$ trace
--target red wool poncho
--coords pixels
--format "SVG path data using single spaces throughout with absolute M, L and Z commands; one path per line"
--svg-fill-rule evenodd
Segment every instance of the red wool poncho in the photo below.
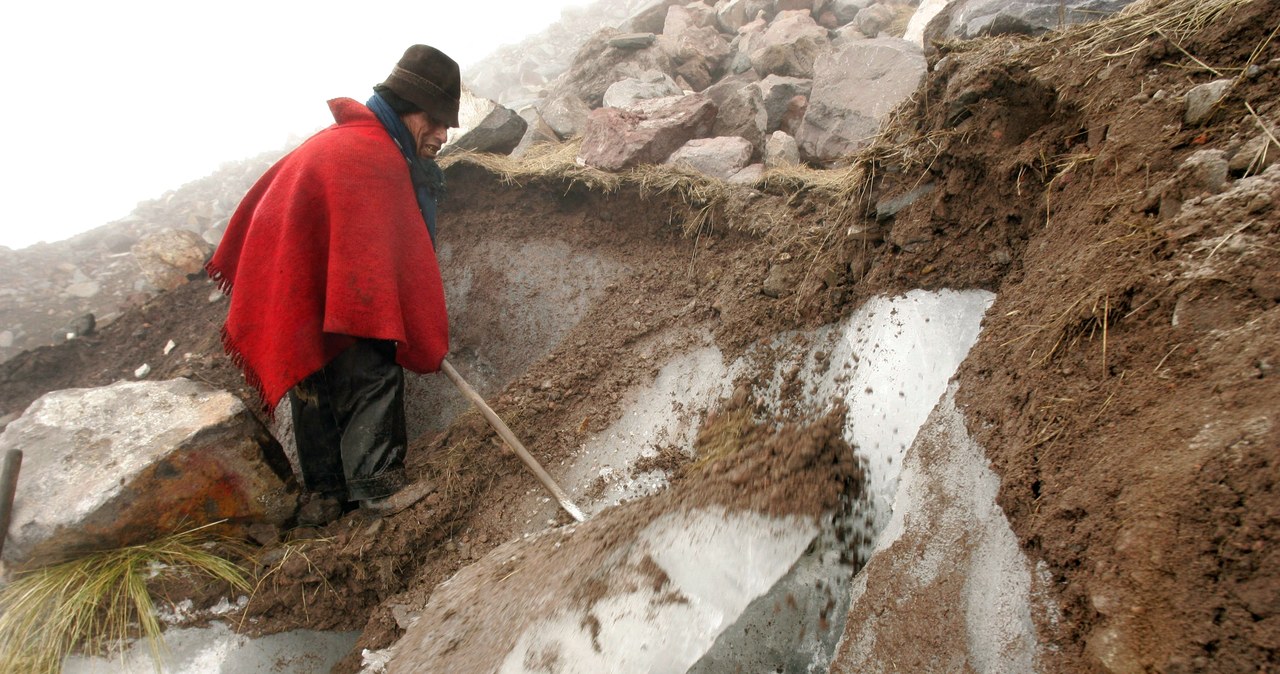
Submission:
M 232 298 L 222 334 L 224 345 L 271 412 L 289 388 L 325 365 L 359 337 L 397 341 L 397 362 L 415 372 L 436 372 L 448 349 L 448 325 L 442 282 L 433 246 L 418 206 L 405 158 L 374 114 L 352 98 L 329 101 L 336 123 L 312 137 L 269 169 L 244 197 L 206 270 Z

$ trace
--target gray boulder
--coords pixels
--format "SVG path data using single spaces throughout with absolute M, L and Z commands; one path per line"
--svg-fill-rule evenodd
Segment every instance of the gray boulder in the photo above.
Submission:
M 527 126 L 525 133 L 517 146 L 511 151 L 511 156 L 518 158 L 524 156 L 532 146 L 543 143 L 558 143 L 560 139 L 554 130 L 545 121 L 535 108 L 521 111 L 521 116 L 525 119 Z
M 667 27 L 658 39 L 658 44 L 676 66 L 676 74 L 684 77 L 695 90 L 703 90 L 721 76 L 725 69 L 725 64 L 731 52 L 730 45 L 714 27 L 699 25 L 696 13 L 684 7 L 671 7 L 668 17 Z
M 889 6 L 877 3 L 868 6 L 860 10 L 854 18 L 853 23 L 862 34 L 868 37 L 876 37 L 892 23 L 895 17 L 895 11 Z
M 213 251 L 213 247 L 198 234 L 189 230 L 167 228 L 146 236 L 132 247 L 132 253 L 147 281 L 157 288 L 164 290 L 171 290 L 185 284 L 191 276 L 202 272 L 205 263 Z
M 1118 12 L 1134 0 L 951 0 L 924 28 L 924 43 L 941 42 L 951 39 L 969 39 L 981 36 L 1008 34 L 1034 35 L 1076 24 L 1096 21 Z
M 756 17 L 747 15 L 747 0 L 720 0 L 716 4 L 715 9 L 717 24 L 722 32 L 730 34 L 734 33 Z
M 567 138 L 579 136 L 585 127 L 587 119 L 591 109 L 581 98 L 574 94 L 566 92 L 550 97 L 539 110 L 539 114 L 549 127 L 561 138 Z
M 648 71 L 635 78 L 626 78 L 615 83 L 608 88 L 603 98 L 603 106 L 608 107 L 623 108 L 628 107 L 638 101 L 643 100 L 673 96 L 682 95 L 683 91 L 670 76 L 658 71 Z
M 769 25 L 750 53 L 750 60 L 755 69 L 763 75 L 773 74 L 796 77 L 808 77 L 812 75 L 814 62 L 830 45 L 827 30 L 816 23 L 807 11 L 781 12 Z
M 925 62 L 919 47 L 898 38 L 876 38 L 850 44 L 825 54 L 815 62 L 813 88 L 803 120 L 796 134 L 802 157 L 809 161 L 824 163 L 834 162 L 868 144 L 877 132 L 883 118 L 916 90 L 925 74 Z
M 609 41 L 621 34 L 617 30 L 605 29 L 595 34 L 578 50 L 569 69 L 552 83 L 550 97 L 557 98 L 567 94 L 579 97 L 591 110 L 600 107 L 603 101 L 603 95 L 610 85 L 622 79 L 638 76 L 642 73 L 655 70 L 675 77 L 675 65 L 670 57 L 658 44 L 640 49 L 619 49 L 609 45 Z M 555 127 L 555 123 L 547 116 L 548 122 Z
M 756 184 L 763 178 L 765 169 L 763 163 L 754 163 L 745 167 L 736 173 L 727 180 L 730 184 L 752 186 Z
M 737 136 L 745 139 L 755 148 L 762 148 L 768 120 L 768 115 L 759 88 L 753 83 L 738 82 L 717 83 L 713 88 L 721 88 L 713 93 L 709 88 L 708 93 L 717 103 L 719 111 L 712 132 L 713 136 Z
M 706 136 L 712 128 L 717 110 L 713 100 L 702 94 L 692 94 L 687 96 L 641 101 L 632 109 L 602 108 L 592 111 L 585 130 L 579 160 L 588 165 L 611 171 L 619 171 L 639 165 L 660 163 L 691 139 Z
M 799 164 L 801 160 L 797 141 L 791 136 L 781 131 L 774 131 L 766 140 L 763 156 L 765 167 L 772 168 Z
M 671 35 L 691 27 L 706 27 L 718 29 L 716 13 L 714 8 L 698 0 L 669 8 L 663 27 L 663 34 Z
M 625 24 L 626 29 L 633 32 L 661 33 L 664 28 L 669 8 L 685 4 L 685 0 L 648 0 L 643 2 L 632 12 L 631 16 Z
M 754 148 L 750 142 L 740 137 L 716 137 L 714 138 L 700 138 L 691 140 L 671 154 L 665 163 L 670 165 L 686 167 L 722 180 L 727 180 L 749 164 Z
M 55 391 L 40 398 L 0 434 L 0 451 L 18 448 L 25 452 L 4 557 L 9 562 L 43 564 L 95 550 L 141 543 L 183 529 L 224 520 L 233 528 L 263 523 L 281 526 L 293 515 L 297 498 L 286 486 L 290 468 L 280 446 L 235 396 L 187 379 L 159 382 L 122 382 L 102 388 Z
M 772 132 L 780 129 L 784 117 L 792 105 L 793 99 L 797 96 L 808 97 L 812 90 L 813 81 L 809 79 L 788 77 L 776 75 L 769 75 L 758 82 L 756 86 L 760 92 L 767 118 L 765 128 L 766 132 Z
M 847 24 L 854 20 L 859 11 L 872 4 L 874 0 L 832 0 L 826 4 L 827 11 L 831 11 L 835 16 L 840 25 Z
M 486 100 L 488 110 L 474 126 L 449 143 L 444 150 L 451 151 L 465 150 L 498 154 L 509 154 L 519 143 L 523 137 L 527 127 L 526 121 L 514 111 L 490 100 Z

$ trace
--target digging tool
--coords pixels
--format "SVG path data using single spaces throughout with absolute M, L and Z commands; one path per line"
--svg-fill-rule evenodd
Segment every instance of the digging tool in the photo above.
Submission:
M 18 476 L 23 456 L 22 450 L 17 449 L 9 449 L 4 458 L 3 467 L 0 471 L 0 553 L 2 553 L 5 540 L 7 537 L 15 494 Z
M 493 428 L 512 449 L 543 485 L 556 499 L 561 507 L 578 522 L 585 522 L 585 517 L 580 509 L 575 505 L 516 437 L 506 424 L 502 421 L 477 392 L 470 386 L 447 360 L 443 360 L 440 367 L 459 389 L 477 408 Z

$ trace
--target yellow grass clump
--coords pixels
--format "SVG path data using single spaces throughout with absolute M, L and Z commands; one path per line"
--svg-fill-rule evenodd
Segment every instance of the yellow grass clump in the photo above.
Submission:
M 209 551 L 204 545 L 211 541 L 205 526 L 145 544 L 91 554 L 82 558 L 25 572 L 0 590 L 0 672 L 60 672 L 64 658 L 77 647 L 92 653 L 123 644 L 139 633 L 148 639 L 158 672 L 164 648 L 148 584 L 159 577 L 203 576 L 229 584 L 245 592 L 251 588 L 243 570 L 236 564 Z

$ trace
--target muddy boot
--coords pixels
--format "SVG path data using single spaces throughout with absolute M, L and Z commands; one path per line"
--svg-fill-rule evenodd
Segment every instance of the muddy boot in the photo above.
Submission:
M 408 485 L 391 495 L 380 498 L 361 500 L 360 505 L 361 512 L 369 516 L 379 517 L 391 515 L 400 512 L 417 503 L 437 489 L 433 481 L 423 479 Z

